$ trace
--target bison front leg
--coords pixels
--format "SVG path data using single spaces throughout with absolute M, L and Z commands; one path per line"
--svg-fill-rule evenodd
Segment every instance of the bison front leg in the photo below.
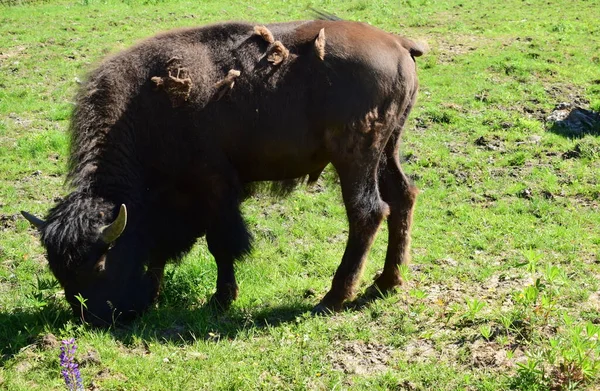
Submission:
M 236 281 L 234 264 L 236 259 L 240 258 L 250 251 L 251 243 L 251 237 L 246 227 L 238 207 L 223 212 L 222 218 L 215 221 L 207 231 L 206 237 L 209 250 L 214 256 L 217 266 L 217 273 L 216 291 L 209 302 L 222 310 L 227 310 L 238 295 L 238 286 Z
M 376 178 L 377 155 L 365 162 L 366 167 L 359 167 L 357 165 L 337 166 L 342 188 L 343 199 L 346 207 L 349 226 L 349 234 L 346 248 L 341 263 L 334 276 L 331 289 L 314 309 L 313 313 L 320 314 L 340 310 L 344 302 L 354 297 L 356 285 L 362 273 L 363 265 L 381 222 L 389 212 L 389 206 L 380 198 Z
M 234 262 L 250 252 L 251 246 L 251 236 L 247 229 L 240 210 L 240 195 L 239 186 L 223 186 L 218 199 L 213 206 L 213 216 L 207 230 L 206 237 L 209 250 L 214 257 L 217 265 L 217 276 L 216 291 L 209 303 L 222 310 L 227 310 L 238 295 L 238 287 L 235 276 Z
M 216 289 L 208 304 L 220 310 L 227 311 L 238 295 L 239 289 L 236 282 L 234 266 L 234 260 L 230 258 L 229 259 L 222 257 L 215 257 L 218 270 Z

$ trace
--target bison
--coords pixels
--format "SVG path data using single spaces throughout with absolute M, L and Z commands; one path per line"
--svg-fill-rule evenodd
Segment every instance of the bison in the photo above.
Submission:
M 71 138 L 67 181 L 72 191 L 51 209 L 44 221 L 24 211 L 23 215 L 39 230 L 51 271 L 60 283 L 75 314 L 93 324 L 108 325 L 130 319 L 147 309 L 158 295 L 166 261 L 183 256 L 203 234 L 218 267 L 216 290 L 210 302 L 226 310 L 238 294 L 233 263 L 251 251 L 251 237 L 239 208 L 250 184 L 267 181 L 289 185 L 315 181 L 330 162 L 339 176 L 349 227 L 347 245 L 330 290 L 313 310 L 316 314 L 339 310 L 353 295 L 368 251 L 382 221 L 387 217 L 389 234 L 385 266 L 365 295 L 388 292 L 402 283 L 398 267 L 409 261 L 410 229 L 417 190 L 401 170 L 398 154 L 402 129 L 415 102 L 418 88 L 415 59 L 425 51 L 420 44 L 360 22 L 321 19 L 265 25 L 231 22 L 170 31 L 145 40 L 103 61 L 88 77 L 79 91 L 70 127 Z

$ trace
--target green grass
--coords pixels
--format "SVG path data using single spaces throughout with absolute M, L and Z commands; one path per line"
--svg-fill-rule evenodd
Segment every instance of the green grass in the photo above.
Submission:
M 78 339 L 77 355 L 86 387 L 113 390 L 363 389 L 386 390 L 543 390 L 592 389 L 600 380 L 600 210 L 600 136 L 566 137 L 544 121 L 558 102 L 569 102 L 600 111 L 600 30 L 597 1 L 548 2 L 539 0 L 477 1 L 335 1 L 331 0 L 230 2 L 216 1 L 24 1 L 0 0 L 0 390 L 64 389 L 58 361 L 58 348 L 47 336 Z M 428 42 L 432 50 L 418 62 L 422 94 L 406 128 L 402 153 L 405 168 L 420 189 L 413 230 L 413 264 L 406 272 L 411 283 L 405 290 L 362 309 L 314 319 L 306 314 L 327 290 L 345 245 L 347 226 L 335 175 L 328 169 L 315 188 L 302 189 L 282 201 L 259 195 L 245 203 L 244 211 L 257 242 L 251 257 L 237 266 L 242 294 L 229 313 L 217 317 L 204 306 L 214 287 L 216 267 L 202 239 L 178 267 L 169 266 L 159 305 L 126 329 L 94 330 L 73 320 L 56 283 L 49 271 L 36 234 L 18 214 L 21 209 L 42 215 L 67 190 L 63 188 L 67 146 L 66 131 L 78 82 L 102 57 L 167 28 L 236 19 L 266 22 L 309 18 L 308 7 L 321 8 L 347 19 L 366 21 L 384 29 Z M 361 287 L 365 288 L 385 258 L 386 232 L 383 228 L 372 250 Z

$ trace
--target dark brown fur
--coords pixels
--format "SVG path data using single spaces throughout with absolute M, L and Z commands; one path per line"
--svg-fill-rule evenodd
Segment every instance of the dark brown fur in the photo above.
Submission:
M 40 229 L 50 264 L 76 314 L 81 313 L 75 294 L 87 299 L 86 319 L 99 324 L 132 316 L 146 309 L 158 293 L 165 263 L 186 253 L 202 234 L 218 265 L 217 289 L 212 302 L 226 308 L 238 294 L 233 262 L 248 253 L 252 243 L 239 208 L 249 184 L 267 180 L 290 185 L 307 176 L 314 182 L 327 164 L 332 163 L 339 175 L 349 223 L 348 243 L 330 290 L 315 309 L 316 313 L 340 309 L 345 300 L 352 299 L 367 253 L 381 222 L 388 217 L 389 235 L 384 270 L 368 292 L 386 292 L 401 284 L 398 266 L 408 263 L 411 217 L 417 192 L 400 168 L 398 154 L 402 129 L 416 98 L 418 86 L 414 58 L 422 53 L 422 47 L 410 41 L 362 23 L 330 20 L 273 24 L 261 27 L 244 23 L 229 23 L 171 31 L 149 39 L 104 61 L 89 77 L 79 93 L 73 118 L 69 181 L 74 191 L 52 209 Z M 123 235 L 110 245 L 100 242 L 99 228 L 111 223 L 124 203 L 130 215 Z

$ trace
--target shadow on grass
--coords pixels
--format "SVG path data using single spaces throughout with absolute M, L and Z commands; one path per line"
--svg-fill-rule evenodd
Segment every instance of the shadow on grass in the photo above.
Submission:
M 207 305 L 196 307 L 160 306 L 149 311 L 129 324 L 111 326 L 108 330 L 114 338 L 126 345 L 132 344 L 140 340 L 147 342 L 190 344 L 200 340 L 217 342 L 222 339 L 232 339 L 250 329 L 257 330 L 297 321 L 299 317 L 309 313 L 312 306 L 306 303 L 299 302 L 292 304 L 255 309 L 250 311 L 234 308 L 222 313 Z M 0 366 L 24 349 L 29 348 L 44 347 L 44 337 L 50 335 L 57 336 L 64 334 L 69 322 L 79 323 L 68 308 L 57 303 L 52 303 L 39 310 L 15 310 L 11 312 L 0 312 Z M 84 328 L 92 330 L 93 326 L 87 324 Z
M 72 317 L 71 312 L 65 308 L 56 303 L 52 303 L 39 310 L 15 310 L 9 313 L 0 311 L 0 366 L 3 366 L 5 361 L 9 359 L 26 347 L 39 343 L 43 335 L 50 333 L 57 333 Z
M 223 339 L 233 339 L 250 329 L 257 330 L 264 329 L 288 323 L 295 322 L 304 315 L 310 313 L 311 305 L 303 303 L 296 303 L 288 305 L 275 306 L 248 311 L 241 309 L 233 308 L 226 312 L 221 312 L 208 305 L 192 308 L 159 307 L 145 314 L 140 318 L 128 325 L 114 327 L 110 329 L 113 336 L 126 345 L 138 340 L 166 343 L 190 344 L 200 340 L 216 342 Z

